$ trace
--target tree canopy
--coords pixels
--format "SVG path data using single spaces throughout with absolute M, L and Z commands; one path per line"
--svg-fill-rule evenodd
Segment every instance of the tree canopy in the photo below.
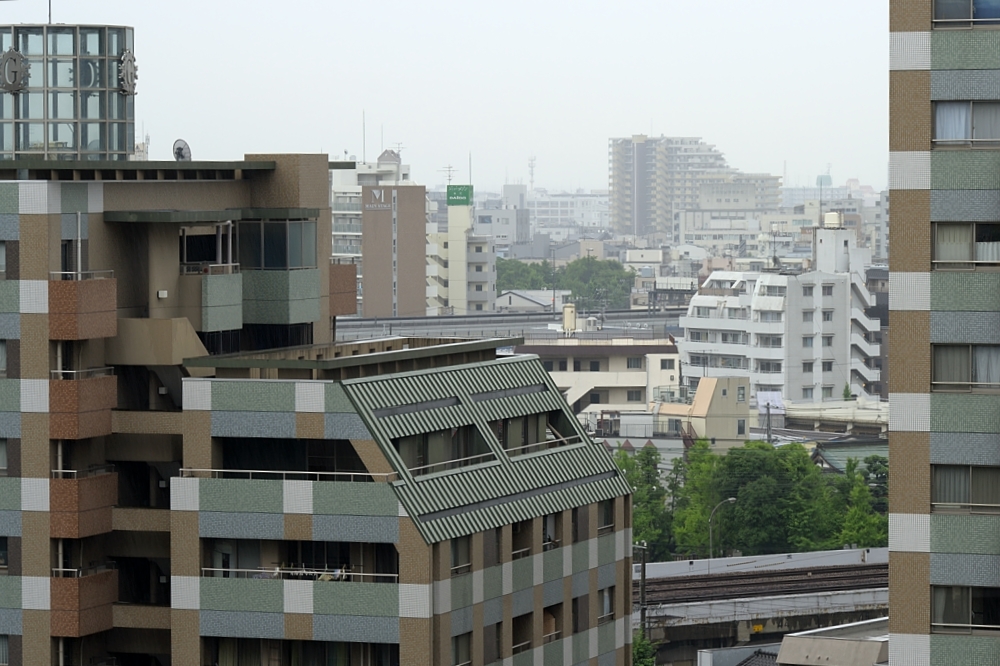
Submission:
M 824 474 L 801 445 L 791 444 L 778 447 L 762 442 L 750 442 L 721 456 L 712 452 L 707 442 L 699 441 L 664 474 L 659 452 L 651 447 L 642 449 L 633 456 L 619 450 L 615 459 L 633 489 L 633 538 L 648 541 L 650 561 L 661 561 L 680 554 L 698 557 L 709 556 L 709 520 L 712 510 L 726 498 L 735 497 L 737 502 L 719 507 L 712 522 L 715 557 L 736 550 L 748 555 L 833 549 L 848 545 L 863 547 L 887 545 L 887 508 L 881 499 L 888 495 L 888 467 L 885 459 L 875 455 L 865 460 L 866 468 L 859 472 L 857 461 L 851 460 L 844 475 Z
M 586 257 L 571 262 L 553 272 L 551 263 L 546 262 L 531 264 L 509 259 L 497 259 L 497 293 L 513 289 L 558 289 L 571 291 L 573 301 L 582 309 L 595 310 L 604 307 L 611 309 L 624 309 L 629 307 L 630 294 L 634 283 L 635 272 L 616 261 Z

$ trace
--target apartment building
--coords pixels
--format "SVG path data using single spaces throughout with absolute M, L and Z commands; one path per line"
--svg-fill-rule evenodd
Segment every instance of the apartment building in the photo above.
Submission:
M 880 322 L 867 316 L 863 310 L 874 305 L 876 300 L 866 286 L 863 267 L 870 263 L 870 252 L 856 246 L 854 232 L 842 229 L 816 229 L 813 269 L 807 273 L 714 271 L 691 301 L 686 316 L 679 318 L 685 340 L 680 344 L 684 376 L 693 389 L 702 377 L 750 376 L 753 394 L 763 391 L 780 392 L 786 401 L 843 400 L 843 386 L 848 386 L 852 394 L 878 399 L 873 385 L 880 380 L 876 363 L 879 353 Z
M 357 664 L 630 663 L 631 550 L 629 490 L 605 452 L 588 440 L 537 358 L 496 356 L 509 341 L 390 339 L 333 345 L 328 290 L 331 229 L 327 155 L 269 155 L 225 163 L 19 160 L 0 165 L 4 273 L 0 292 L 5 378 L 0 379 L 0 554 L 0 653 L 8 664 Z
M 424 314 L 426 267 L 426 241 L 427 203 L 425 187 L 414 183 L 411 178 L 409 165 L 404 165 L 397 151 L 386 150 L 373 162 L 346 161 L 331 162 L 332 262 L 356 266 L 357 292 L 357 314 L 368 317 L 412 316 Z
M 13 666 L 43 664 L 104 666 L 354 664 L 630 663 L 631 545 L 629 489 L 607 455 L 588 440 L 536 357 L 497 357 L 504 340 L 385 339 L 334 345 L 335 314 L 354 313 L 352 297 L 341 311 L 330 307 L 332 225 L 330 167 L 327 155 L 250 155 L 232 162 L 156 162 L 94 157 L 86 147 L 76 153 L 0 159 L 0 662 Z M 75 45 L 97 33 L 96 49 L 111 49 L 118 27 L 56 26 L 0 28 L 7 60 L 20 48 L 42 50 L 36 75 L 61 66 L 66 33 Z
M 668 339 L 630 337 L 625 331 L 616 336 L 608 330 L 590 334 L 581 332 L 572 337 L 545 338 L 534 337 L 515 347 L 515 352 L 537 355 L 576 414 L 592 405 L 643 407 L 662 392 L 677 391 L 680 384 L 680 359 L 676 345 Z
M 494 311 L 496 298 L 496 254 L 492 235 L 477 235 L 474 226 L 473 185 L 449 185 L 447 192 L 447 227 L 443 229 L 432 222 L 427 225 L 427 239 L 426 306 L 428 315 L 463 314 Z
M 542 189 L 534 189 L 527 193 L 527 204 L 530 214 L 531 228 L 533 232 L 542 232 L 549 228 L 558 228 L 579 227 L 589 229 L 610 229 L 609 198 L 607 192 L 552 192 Z
M 996 297 L 999 288 L 998 167 L 997 91 L 988 83 L 1000 75 L 994 42 L 998 11 L 992 3 L 916 0 L 890 4 L 890 145 L 889 196 L 894 214 L 889 232 L 890 415 L 889 437 L 892 483 L 890 498 L 890 662 L 894 664 L 989 663 L 1000 658 L 1000 581 L 991 568 L 996 552 L 1000 449 L 996 446 L 1000 425 L 996 422 L 1000 307 Z

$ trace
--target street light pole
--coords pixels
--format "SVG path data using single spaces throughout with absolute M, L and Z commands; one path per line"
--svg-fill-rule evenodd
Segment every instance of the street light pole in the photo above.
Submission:
M 710 515 L 709 523 L 710 543 L 710 549 L 708 561 L 708 573 L 710 574 L 711 561 L 713 557 L 713 538 L 712 523 L 715 513 L 722 505 L 727 503 L 731 504 L 736 502 L 736 497 L 730 497 L 719 502 L 713 509 Z

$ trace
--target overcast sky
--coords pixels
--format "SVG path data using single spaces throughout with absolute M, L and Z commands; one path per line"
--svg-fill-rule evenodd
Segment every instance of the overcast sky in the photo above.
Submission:
M 607 139 L 639 133 L 702 137 L 723 151 L 733 167 L 787 176 L 789 185 L 809 185 L 830 166 L 835 185 L 854 177 L 881 190 L 887 184 L 888 14 L 885 2 L 846 0 L 831 4 L 794 0 L 637 0 L 556 2 L 552 0 L 458 1 L 169 0 L 53 0 L 53 22 L 125 24 L 136 28 L 135 49 L 138 66 L 137 131 L 150 134 L 152 159 L 170 159 L 173 140 L 183 137 L 191 144 L 194 159 L 233 159 L 252 152 L 321 152 L 363 156 L 362 112 L 367 118 L 367 158 L 399 142 L 418 183 L 444 184 L 443 166 L 456 166 L 456 182 L 467 182 L 470 151 L 475 186 L 495 190 L 505 182 L 528 182 L 528 157 L 536 156 L 535 185 L 552 189 L 607 188 Z M 45 22 L 46 0 L 0 2 L 2 22 Z

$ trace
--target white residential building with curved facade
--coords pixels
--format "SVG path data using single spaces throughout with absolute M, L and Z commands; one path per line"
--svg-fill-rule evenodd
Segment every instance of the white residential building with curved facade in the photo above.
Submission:
M 845 384 L 853 395 L 878 400 L 874 386 L 881 372 L 874 366 L 879 354 L 879 320 L 867 317 L 863 311 L 875 301 L 865 284 L 864 269 L 870 262 L 870 250 L 856 247 L 853 231 L 836 228 L 817 228 L 814 243 L 814 270 L 809 272 L 748 272 L 714 271 L 692 299 L 686 316 L 679 318 L 685 339 L 679 343 L 684 379 L 694 388 L 701 377 L 749 376 L 753 395 L 760 391 L 780 391 L 786 401 L 842 400 Z

